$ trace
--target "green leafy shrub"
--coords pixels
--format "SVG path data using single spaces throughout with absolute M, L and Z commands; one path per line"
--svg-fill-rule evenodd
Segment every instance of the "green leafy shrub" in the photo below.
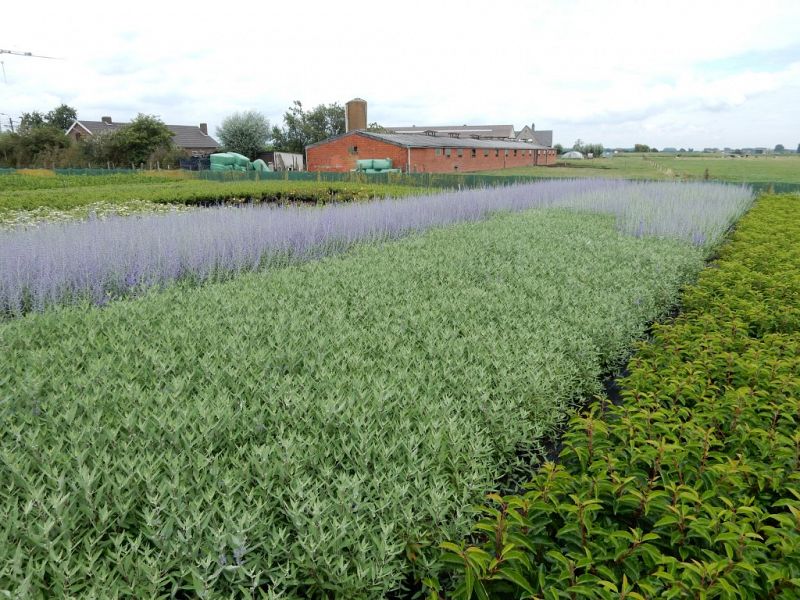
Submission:
M 367 200 L 372 198 L 390 196 L 403 196 L 424 191 L 424 189 L 395 185 L 353 184 L 329 182 L 299 181 L 246 181 L 224 182 L 192 180 L 151 183 L 128 183 L 117 185 L 95 185 L 49 189 L 29 189 L 5 192 L 0 197 L 0 210 L 29 210 L 44 206 L 64 210 L 99 202 L 127 202 L 135 200 L 159 203 L 196 205 L 237 201 L 316 202 Z
M 622 381 L 624 401 L 619 407 L 600 400 L 570 422 L 558 464 L 547 463 L 525 487 L 525 493 L 506 496 L 490 495 L 469 542 L 443 544 L 442 562 L 455 577 L 455 588 L 445 594 L 438 582 L 427 580 L 432 597 L 472 598 L 796 598 L 800 595 L 800 242 L 800 196 L 764 196 L 744 219 L 719 259 L 683 297 L 683 313 L 672 323 L 654 327 L 653 341 L 643 345 L 629 365 L 629 375 Z
M 435 230 L 397 243 L 359 248 L 348 255 L 193 289 L 173 289 L 96 310 L 74 307 L 25 317 L 0 325 L 0 591 L 21 598 L 70 597 L 379 597 L 403 587 L 411 573 L 427 571 L 430 544 L 467 533 L 473 518 L 469 508 L 498 477 L 513 477 L 579 398 L 598 391 L 598 375 L 623 358 L 646 325 L 678 298 L 679 289 L 703 267 L 703 250 L 683 241 L 621 235 L 613 217 L 560 211 L 533 211 Z

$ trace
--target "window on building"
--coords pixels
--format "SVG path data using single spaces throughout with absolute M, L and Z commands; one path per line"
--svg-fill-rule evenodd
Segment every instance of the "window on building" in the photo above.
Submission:
M 447 157 L 451 157 L 451 148 L 446 148 L 445 151 L 445 156 Z
M 513 152 L 514 157 L 518 156 L 517 155 L 517 151 L 515 148 Z
M 483 155 L 484 157 L 488 157 L 489 155 L 489 149 L 484 149 Z
M 435 151 L 435 156 L 441 156 L 442 153 L 442 149 L 440 148 L 436 148 Z
M 354 146 L 350 146 L 348 149 L 348 153 L 352 155 L 358 153 L 358 148 L 355 144 Z
M 474 148 L 472 149 L 471 150 L 471 158 L 476 158 L 477 154 L 477 150 Z
M 495 149 L 495 157 L 499 157 L 499 149 Z
M 457 156 L 459 157 L 463 157 L 463 150 L 464 149 L 460 148 L 458 149 L 457 150 Z
M 509 156 L 509 151 L 510 150 L 506 149 L 504 151 L 504 156 L 507 157 Z

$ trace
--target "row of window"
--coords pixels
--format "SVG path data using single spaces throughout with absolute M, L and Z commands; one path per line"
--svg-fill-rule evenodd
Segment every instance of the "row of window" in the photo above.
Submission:
M 445 157 L 452 157 L 452 148 L 435 148 L 435 156 L 441 156 L 443 152 Z M 456 151 L 456 157 L 463 157 L 463 149 L 459 147 Z M 471 158 L 477 158 L 477 149 L 473 148 L 471 151 Z M 483 156 L 488 157 L 490 153 L 490 149 L 483 149 Z M 500 157 L 499 149 L 495 149 L 495 157 Z M 518 150 L 514 149 L 513 154 L 514 158 L 518 156 Z M 507 158 L 509 155 L 509 150 L 505 148 L 504 154 Z M 526 155 L 531 156 L 533 155 L 532 150 L 528 150 Z M 525 150 L 521 150 L 521 156 L 525 156 Z M 545 152 L 539 149 L 538 154 L 542 154 Z
M 358 146 L 350 146 L 348 149 L 348 153 L 352 155 L 358 153 Z M 447 157 L 451 157 L 452 148 L 444 148 L 444 155 Z M 442 156 L 442 148 L 435 148 L 435 156 Z M 457 157 L 463 157 L 463 148 L 457 148 Z M 477 149 L 473 148 L 471 150 L 471 157 L 476 159 L 477 153 Z M 483 149 L 483 157 L 489 157 L 490 149 Z M 505 148 L 504 154 L 507 158 L 509 155 L 509 150 Z M 499 157 L 499 149 L 495 149 L 495 157 Z M 514 157 L 518 156 L 518 150 L 514 149 L 513 152 Z M 539 155 L 545 154 L 545 150 L 537 150 Z M 532 156 L 532 150 L 528 150 L 528 156 Z M 522 156 L 526 155 L 524 149 L 522 152 Z

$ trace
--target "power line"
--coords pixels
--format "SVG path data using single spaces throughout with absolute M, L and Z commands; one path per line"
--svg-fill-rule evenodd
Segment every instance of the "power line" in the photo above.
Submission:
M 0 49 L 0 54 L 8 54 L 27 57 L 31 57 L 49 59 L 60 60 L 59 58 L 55 57 L 41 55 L 37 55 L 30 52 L 26 52 L 4 49 Z
M 61 60 L 60 58 L 48 56 L 33 54 L 32 52 L 22 51 L 18 51 L 6 49 L 0 49 L 0 55 L 5 54 L 13 55 L 17 56 L 37 58 L 57 60 Z M 4 61 L 0 61 L 0 67 L 2 68 L 3 82 L 7 85 L 7 80 L 5 68 Z

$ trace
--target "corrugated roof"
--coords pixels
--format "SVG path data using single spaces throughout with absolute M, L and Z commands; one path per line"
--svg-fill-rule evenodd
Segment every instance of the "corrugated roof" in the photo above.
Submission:
M 173 135 L 173 140 L 176 145 L 183 148 L 218 148 L 220 146 L 216 140 L 210 136 L 203 133 L 198 126 L 172 125 L 166 125 Z M 80 120 L 75 122 L 94 135 L 111 132 L 116 130 L 128 124 L 129 123 L 107 123 L 103 121 L 90 121 Z
M 433 136 L 415 133 L 411 134 L 389 133 L 378 133 L 360 130 L 336 136 L 308 146 L 310 148 L 350 135 L 361 135 L 403 147 L 420 148 L 479 148 L 502 149 L 543 149 L 547 146 L 525 142 L 517 141 L 511 139 L 494 139 L 452 138 L 448 136 Z
M 513 125 L 465 125 L 461 126 L 414 126 L 386 127 L 384 128 L 394 133 L 424 134 L 427 131 L 435 131 L 444 135 L 454 133 L 463 136 L 478 135 L 482 137 L 505 138 L 511 138 L 515 137 L 514 129 Z

